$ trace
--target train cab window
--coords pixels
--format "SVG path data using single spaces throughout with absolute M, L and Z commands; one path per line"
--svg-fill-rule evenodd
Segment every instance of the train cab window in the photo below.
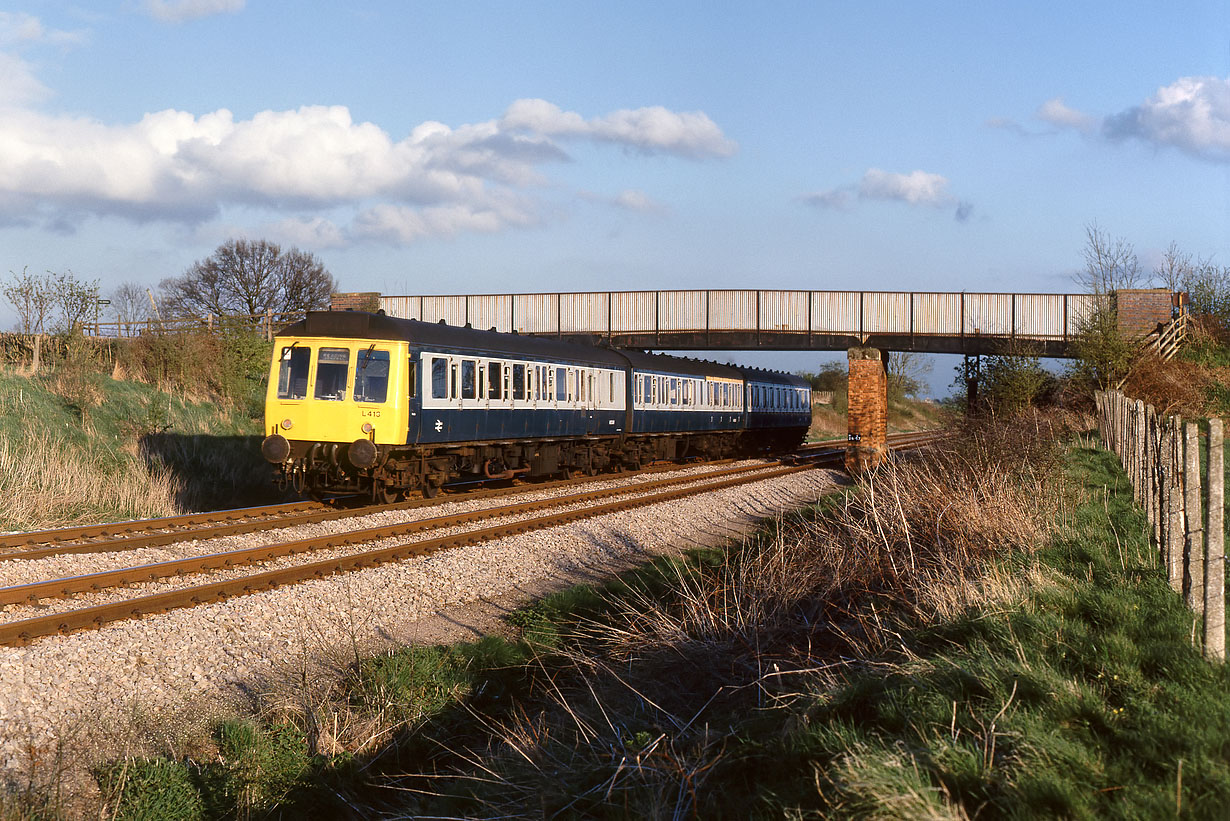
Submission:
M 310 359 L 310 348 L 292 346 L 282 348 L 278 381 L 278 399 L 306 399 Z
M 477 387 L 476 367 L 477 363 L 473 360 L 463 360 L 461 364 L 461 390 L 460 397 L 463 399 L 475 399 Z
M 326 348 L 319 349 L 317 365 L 315 399 L 341 401 L 345 399 L 349 374 L 349 362 L 350 350 L 343 348 Z
M 490 362 L 487 367 L 488 373 L 487 381 L 488 393 L 489 398 L 498 400 L 503 397 L 502 363 L 498 362 Z
M 358 353 L 355 379 L 354 400 L 359 402 L 382 403 L 386 401 L 390 369 L 390 356 L 388 351 L 381 351 L 370 348 Z
M 514 364 L 512 367 L 512 398 L 518 401 L 522 401 L 526 399 L 526 366 L 523 364 Z

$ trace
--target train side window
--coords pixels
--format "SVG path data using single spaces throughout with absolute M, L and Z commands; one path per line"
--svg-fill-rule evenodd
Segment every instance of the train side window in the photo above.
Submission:
M 476 369 L 476 362 L 473 360 L 463 360 L 461 363 L 461 392 L 460 397 L 463 399 L 476 399 L 476 384 L 477 380 Z
M 349 374 L 349 350 L 344 348 L 321 348 L 318 354 L 315 399 L 341 401 L 345 399 Z
M 278 382 L 278 399 L 305 399 L 307 395 L 307 388 L 310 360 L 310 349 L 305 347 L 291 346 L 282 348 Z
M 388 351 L 373 350 L 369 349 L 359 352 L 357 362 L 354 395 L 354 400 L 358 402 L 381 403 L 386 402 L 390 367 L 390 355 Z
M 417 398 L 417 380 L 418 374 L 417 361 L 412 357 L 408 359 L 408 398 L 413 399 Z
M 568 396 L 568 378 L 567 369 L 561 367 L 555 369 L 555 399 L 559 402 L 563 402 L 567 400 Z
M 522 401 L 526 399 L 526 366 L 523 364 L 514 364 L 512 368 L 512 383 L 513 397 L 515 400 Z
M 502 363 L 498 362 L 490 362 L 488 365 L 488 375 L 487 382 L 489 398 L 497 400 L 503 398 L 502 385 Z
M 588 395 L 587 387 L 586 383 L 589 377 L 588 371 L 583 369 L 578 372 L 578 391 L 577 396 L 579 401 L 583 403 L 587 401 Z
M 432 398 L 440 399 L 444 399 L 448 398 L 448 381 L 447 377 L 448 367 L 447 359 L 443 357 L 432 357 L 431 374 L 432 385 L 431 394 Z

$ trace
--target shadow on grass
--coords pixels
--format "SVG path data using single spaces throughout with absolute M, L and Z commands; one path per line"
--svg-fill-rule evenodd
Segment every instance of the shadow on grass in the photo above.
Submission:
M 272 470 L 260 453 L 260 436 L 222 436 L 160 432 L 143 434 L 139 440 L 139 453 L 149 468 L 168 471 L 178 482 L 176 501 L 181 510 L 195 512 L 276 503 L 293 498 L 291 493 L 277 490 L 272 481 Z

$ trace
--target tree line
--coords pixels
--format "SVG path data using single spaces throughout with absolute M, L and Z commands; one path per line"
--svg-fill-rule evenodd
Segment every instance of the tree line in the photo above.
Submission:
M 104 294 L 97 279 L 84 279 L 69 271 L 34 274 L 24 267 L 20 273 L 11 271 L 0 292 L 15 310 L 21 334 L 66 333 L 84 323 L 107 321 L 134 324 L 156 319 L 193 318 L 205 316 L 276 314 L 327 308 L 338 283 L 315 255 L 294 247 L 287 249 L 266 240 L 230 239 L 219 246 L 209 257 L 195 262 L 179 276 L 162 279 L 155 290 L 129 281 Z

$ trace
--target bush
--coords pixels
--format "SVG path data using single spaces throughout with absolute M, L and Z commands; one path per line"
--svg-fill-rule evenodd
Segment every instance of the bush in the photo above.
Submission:
M 116 821 L 193 821 L 204 818 L 204 808 L 188 767 L 164 758 L 127 759 L 96 770 L 95 776 L 111 812 L 110 817 Z
M 247 327 L 225 327 L 218 333 L 148 334 L 135 338 L 119 348 L 119 364 L 124 371 L 134 377 L 168 389 L 174 389 L 189 395 L 218 400 L 257 419 L 262 413 L 266 379 L 273 346 Z
M 199 773 L 199 784 L 211 817 L 248 817 L 254 812 L 264 812 L 273 808 L 288 797 L 292 790 L 306 780 L 313 767 L 303 733 L 290 725 L 282 724 L 268 726 L 249 721 L 236 720 L 222 723 L 217 730 L 218 763 L 203 766 Z

